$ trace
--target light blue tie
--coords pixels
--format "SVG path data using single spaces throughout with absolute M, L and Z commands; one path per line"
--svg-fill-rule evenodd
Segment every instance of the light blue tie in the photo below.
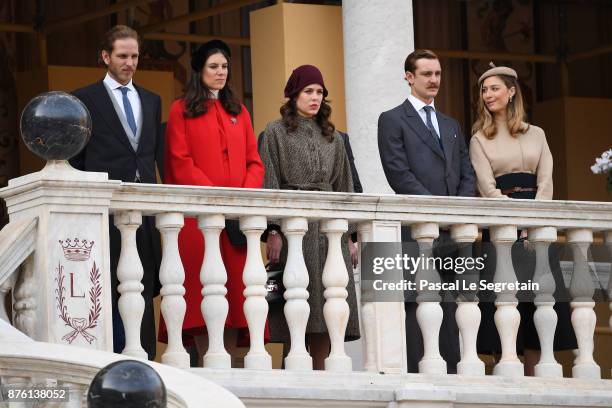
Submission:
M 135 137 L 137 133 L 137 127 L 134 115 L 131 104 L 127 96 L 127 93 L 130 89 L 126 87 L 120 87 L 121 93 L 122 91 L 123 99 L 122 97 L 126 117 L 128 124 L 132 131 Z

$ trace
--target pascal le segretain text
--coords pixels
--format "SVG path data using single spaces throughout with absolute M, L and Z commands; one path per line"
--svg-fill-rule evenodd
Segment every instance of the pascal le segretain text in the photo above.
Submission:
M 529 280 L 525 282 L 514 281 L 512 282 L 491 282 L 487 280 L 481 280 L 478 282 L 471 282 L 464 280 L 456 280 L 453 282 L 430 282 L 426 280 L 421 280 L 417 282 L 405 280 L 395 281 L 375 280 L 372 282 L 374 291 L 402 291 L 425 290 L 437 291 L 441 290 L 460 291 L 465 291 L 488 290 L 495 292 L 512 291 L 539 291 L 539 283 Z

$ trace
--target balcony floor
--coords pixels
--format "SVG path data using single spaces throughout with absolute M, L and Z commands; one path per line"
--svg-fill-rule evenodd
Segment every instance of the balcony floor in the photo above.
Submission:
M 392 407 L 396 408 L 409 407 L 448 408 L 489 407 L 612 407 L 612 380 L 584 380 L 567 378 L 557 379 L 526 377 L 513 379 L 495 376 L 473 377 L 452 375 L 394 374 L 379 374 L 362 372 L 340 373 L 322 372 L 293 372 L 281 370 L 215 369 L 201 368 L 191 368 L 189 372 L 199 375 L 224 387 L 239 397 L 247 407 Z

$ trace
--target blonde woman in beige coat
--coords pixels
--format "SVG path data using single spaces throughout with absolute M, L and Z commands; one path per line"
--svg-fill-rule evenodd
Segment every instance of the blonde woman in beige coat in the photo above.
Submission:
M 480 94 L 477 119 L 472 129 L 473 133 L 470 143 L 470 158 L 477 177 L 477 187 L 481 197 L 491 197 L 548 200 L 553 199 L 553 159 L 543 130 L 536 126 L 526 123 L 522 96 L 516 71 L 507 67 L 493 67 L 482 75 L 479 80 Z M 534 305 L 530 302 L 521 302 L 518 307 L 522 317 L 517 339 L 517 352 L 525 357 L 525 375 L 534 375 L 534 368 L 539 359 L 540 344 L 533 320 Z M 478 351 L 485 354 L 497 354 L 501 352 L 497 331 L 493 322 L 494 306 L 491 302 L 482 304 L 483 317 L 478 340 Z M 572 328 L 568 303 L 555 303 L 558 319 L 554 342 L 554 351 L 577 348 L 576 339 Z M 514 245 L 512 260 L 518 275 L 533 273 L 534 261 L 532 252 L 525 250 L 524 245 Z M 555 262 L 550 262 L 557 287 L 554 297 L 559 298 L 566 291 L 563 280 Z M 527 240 L 527 230 L 522 230 L 519 241 Z M 488 231 L 483 231 L 483 241 L 488 240 Z

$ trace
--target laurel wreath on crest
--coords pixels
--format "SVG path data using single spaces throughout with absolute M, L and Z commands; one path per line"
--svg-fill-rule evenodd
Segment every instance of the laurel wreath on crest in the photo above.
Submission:
M 64 286 L 64 267 L 59 263 L 57 270 L 58 275 L 55 279 L 58 285 L 55 290 L 56 298 L 58 304 L 59 316 L 65 324 L 74 330 L 61 338 L 71 344 L 78 335 L 82 335 L 90 344 L 97 338 L 86 331 L 97 327 L 101 311 L 101 304 L 100 299 L 102 291 L 100 280 L 101 275 L 99 269 L 94 262 L 91 270 L 89 274 L 89 278 L 91 285 L 89 292 L 89 298 L 91 305 L 87 319 L 71 317 L 65 304 L 65 294 L 66 290 Z

